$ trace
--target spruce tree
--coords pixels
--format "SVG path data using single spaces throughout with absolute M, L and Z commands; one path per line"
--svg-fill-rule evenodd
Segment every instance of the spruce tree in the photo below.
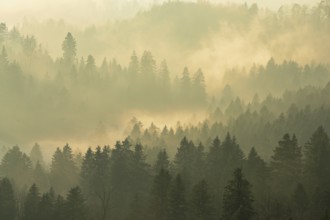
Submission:
M 182 180 L 180 175 L 178 174 L 174 180 L 172 184 L 172 186 L 169 193 L 169 220 L 184 220 L 186 219 L 187 211 L 186 196 L 185 187 Z
M 330 178 L 330 168 L 329 164 L 330 158 L 330 143 L 328 135 L 325 131 L 323 127 L 319 127 L 313 134 L 308 143 L 305 147 L 305 163 L 304 167 L 305 181 L 308 187 L 308 190 L 313 192 L 317 186 L 321 189 L 325 189 L 327 187 L 328 181 Z
M 76 52 L 76 41 L 70 32 L 68 32 L 62 44 L 63 56 L 63 60 L 64 58 L 65 63 L 69 64 L 73 64 L 74 60 L 75 62 Z
M 39 190 L 35 184 L 33 184 L 30 188 L 26 198 L 24 202 L 23 219 L 24 220 L 38 220 L 39 218 L 39 209 L 40 197 Z
M 244 220 L 248 220 L 252 219 L 255 214 L 253 207 L 253 197 L 251 191 L 251 186 L 249 182 L 245 179 L 242 173 L 242 169 L 239 168 L 234 171 L 234 178 L 228 182 L 228 184 L 225 188 L 223 199 L 223 219 Z
M 202 180 L 193 187 L 192 191 L 192 195 L 190 205 L 191 219 L 196 220 L 210 220 L 214 219 L 214 205 L 210 194 L 209 193 L 208 186 L 205 180 Z
M 0 180 L 0 219 L 7 220 L 12 220 L 16 219 L 17 215 L 17 209 L 16 202 L 12 185 L 8 178 L 5 178 Z
M 309 206 L 309 202 L 307 194 L 304 187 L 300 182 L 296 187 L 293 193 L 292 198 L 293 209 L 294 219 L 298 219 L 302 220 L 307 219 L 306 213 L 307 213 Z
M 154 178 L 150 197 L 149 212 L 152 220 L 167 220 L 169 217 L 169 193 L 171 185 L 171 176 L 168 170 L 162 169 L 158 173 Z
M 82 193 L 80 188 L 79 187 L 75 187 L 71 189 L 70 190 L 66 198 L 65 205 L 65 211 L 66 219 L 71 220 L 83 220 L 87 219 L 87 208 L 85 204 L 85 200 Z
M 274 187 L 276 191 L 281 192 L 285 194 L 292 192 L 294 188 L 301 178 L 302 172 L 302 158 L 301 149 L 298 145 L 295 135 L 293 135 L 291 139 L 289 134 L 285 134 L 279 142 L 278 147 L 275 148 L 274 153 L 272 157 L 271 164 L 270 163 L 272 174 Z
M 164 149 L 160 151 L 157 156 L 157 160 L 156 161 L 153 169 L 156 174 L 157 174 L 161 171 L 159 170 L 165 169 L 163 170 L 168 170 L 170 165 L 169 157 L 166 150 Z

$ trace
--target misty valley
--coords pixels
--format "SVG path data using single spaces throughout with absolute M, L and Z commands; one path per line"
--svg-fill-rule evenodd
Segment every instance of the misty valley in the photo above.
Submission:
M 330 0 L 314 1 L 309 4 L 289 3 L 276 8 L 270 1 L 263 4 L 214 1 L 148 1 L 84 0 L 69 14 L 63 13 L 70 8 L 68 3 L 60 2 L 33 9 L 23 2 L 3 0 L 0 4 L 0 55 L 0 220 L 330 220 Z M 36 5 L 38 0 L 27 0 Z

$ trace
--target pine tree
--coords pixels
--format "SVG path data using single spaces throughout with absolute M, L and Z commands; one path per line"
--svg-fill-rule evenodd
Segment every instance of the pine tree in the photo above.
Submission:
M 302 220 L 307 219 L 307 218 L 306 214 L 309 207 L 309 204 L 308 197 L 303 185 L 299 183 L 296 187 L 292 196 L 292 200 L 294 217 L 295 219 L 299 219 Z
M 169 193 L 169 220 L 185 220 L 186 218 L 187 207 L 186 200 L 185 191 L 185 187 L 182 180 L 180 175 L 178 174 L 174 180 L 172 184 L 172 186 Z
M 301 177 L 301 173 L 302 159 L 301 149 L 298 145 L 295 135 L 293 135 L 291 139 L 289 134 L 285 134 L 282 140 L 279 141 L 279 145 L 275 148 L 274 153 L 272 157 L 271 166 L 273 180 L 273 184 L 275 184 L 276 190 L 285 193 L 285 194 L 293 191 L 293 189 L 299 181 Z
M 254 186 L 253 189 L 254 194 L 257 200 L 262 197 L 267 193 L 269 182 L 269 176 L 270 178 L 269 170 L 267 167 L 266 162 L 262 159 L 260 157 L 257 153 L 255 149 L 256 148 L 252 148 L 249 153 L 247 160 L 246 160 L 244 168 L 246 176 L 250 183 Z
M 43 157 L 40 147 L 41 146 L 37 143 L 35 143 L 35 144 L 32 148 L 30 154 L 30 158 L 33 164 L 33 166 L 37 166 L 36 165 L 38 161 L 39 163 L 42 167 L 45 167 L 45 163 Z
M 128 217 L 125 219 L 130 220 L 142 220 L 146 219 L 145 212 L 144 213 L 143 199 L 141 200 L 139 195 L 137 192 L 134 196 L 133 201 L 132 201 L 130 206 L 129 213 Z
M 50 185 L 49 181 L 49 177 L 45 170 L 44 169 L 39 162 L 38 160 L 33 171 L 33 177 L 34 181 L 39 187 L 41 191 L 46 191 L 48 189 Z
M 208 190 L 208 186 L 205 180 L 202 180 L 202 181 L 198 183 L 193 187 L 192 194 L 190 210 L 191 214 L 191 219 L 196 220 L 210 220 L 214 219 L 214 205 Z
M 169 157 L 166 150 L 164 149 L 160 151 L 157 156 L 157 159 L 154 166 L 154 171 L 157 175 L 159 173 L 161 169 L 168 170 L 170 165 Z
M 21 152 L 18 146 L 15 146 L 9 150 L 4 156 L 1 163 L 0 168 L 0 172 L 2 176 L 5 176 L 9 178 L 14 180 L 16 185 L 21 188 L 24 184 L 30 184 L 32 179 L 32 163 L 29 157 L 25 154 Z
M 50 176 L 51 186 L 54 187 L 55 191 L 61 194 L 67 192 L 70 188 L 78 183 L 78 170 L 73 160 L 73 156 L 71 148 L 67 143 L 63 148 L 63 150 L 62 150 L 58 148 L 57 149 L 54 154 L 52 160 L 50 172 Z
M 219 172 L 219 168 L 220 168 L 222 164 L 222 160 L 221 143 L 219 138 L 217 136 L 213 141 L 212 145 L 210 146 L 208 155 L 207 156 L 207 165 L 206 163 L 207 169 L 207 174 L 209 182 L 211 183 L 213 187 L 219 186 L 222 179 L 221 173 Z
M 140 200 L 143 199 L 143 195 L 145 195 L 148 191 L 150 183 L 150 176 L 149 172 L 150 168 L 146 161 L 146 156 L 142 145 L 138 143 L 138 144 L 135 145 L 135 147 L 133 155 L 133 162 L 132 166 L 133 168 L 132 173 L 133 185 L 133 189 L 132 189 L 134 194 L 138 193 L 139 195 Z
M 55 201 L 54 208 L 54 212 L 52 216 L 53 218 L 53 220 L 67 220 L 67 217 L 68 211 L 66 207 L 66 203 L 64 198 L 60 195 L 58 195 Z
M 39 218 L 39 209 L 40 197 L 39 190 L 35 184 L 33 184 L 30 188 L 24 203 L 23 220 L 38 220 Z
M 319 127 L 313 134 L 309 142 L 305 148 L 305 163 L 304 169 L 305 177 L 305 181 L 307 184 L 309 191 L 314 191 L 316 187 L 320 187 L 321 189 L 325 189 L 330 178 L 330 168 L 328 164 L 330 160 L 330 144 L 328 134 L 324 131 L 323 127 Z
M 49 220 L 57 220 L 54 215 L 55 209 L 55 200 L 56 200 L 54 191 L 51 189 L 49 192 L 45 193 L 42 195 L 38 206 L 39 206 L 39 219 L 42 220 L 46 219 Z
M 252 219 L 255 214 L 252 204 L 253 202 L 253 198 L 251 192 L 251 186 L 249 182 L 245 179 L 242 173 L 242 169 L 239 168 L 234 171 L 234 178 L 228 182 L 228 184 L 225 189 L 223 200 L 223 219 L 247 220 Z
M 66 198 L 65 204 L 65 208 L 66 212 L 65 211 L 66 219 L 73 220 L 83 220 L 87 219 L 87 212 L 86 208 L 87 208 L 85 204 L 85 200 L 81 191 L 79 187 L 71 188 Z
M 162 169 L 161 169 L 158 174 L 154 177 L 154 179 L 152 187 L 150 203 L 150 208 L 149 212 L 151 216 L 151 219 L 156 220 L 167 220 L 169 217 L 169 200 L 168 202 L 169 193 L 171 185 L 171 176 L 168 170 Z
M 176 172 L 181 174 L 182 178 L 185 183 L 189 185 L 192 181 L 193 174 L 195 162 L 196 154 L 197 150 L 193 142 L 188 142 L 187 138 L 185 137 L 181 140 L 180 145 L 180 147 L 179 147 L 175 156 L 174 165 L 175 163 Z
M 131 145 L 128 139 L 127 139 L 121 143 L 118 141 L 116 144 L 115 149 L 112 150 L 111 159 L 110 177 L 112 190 L 111 202 L 113 203 L 111 215 L 111 218 L 118 219 L 124 219 L 127 215 L 126 211 L 129 207 L 131 201 L 130 200 L 134 194 L 132 191 L 134 181 L 132 178 L 131 173 L 133 169 L 132 164 L 133 153 L 131 149 L 130 150 Z
M 66 35 L 65 39 L 62 44 L 63 56 L 64 61 L 68 64 L 73 64 L 75 60 L 76 54 L 76 41 L 70 32 Z
M 17 209 L 16 202 L 12 185 L 9 180 L 10 179 L 5 178 L 0 180 L 0 219 L 7 220 L 12 220 L 16 219 Z

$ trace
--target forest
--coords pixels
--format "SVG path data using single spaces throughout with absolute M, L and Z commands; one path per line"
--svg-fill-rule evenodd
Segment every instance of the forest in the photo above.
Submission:
M 330 0 L 325 0 L 303 4 L 286 4 L 275 9 L 272 3 L 248 3 L 205 1 L 156 1 L 148 6 L 144 1 L 129 2 L 123 9 L 117 1 L 84 1 L 70 15 L 58 14 L 49 6 L 42 14 L 29 17 L 33 10 L 21 3 L 11 3 L 29 12 L 23 20 L 13 20 L 17 12 L 8 10 L 0 20 L 0 220 L 296 220 L 330 220 Z M 63 2 L 53 5 L 57 10 L 71 6 Z M 0 2 L 0 13 L 11 4 Z M 85 19 L 78 19 L 78 11 L 85 15 Z M 50 18 L 44 17 L 48 9 Z

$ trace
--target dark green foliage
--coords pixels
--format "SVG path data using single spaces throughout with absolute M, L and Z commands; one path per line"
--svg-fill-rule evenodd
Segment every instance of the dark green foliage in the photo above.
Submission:
M 329 180 L 330 172 L 330 168 L 329 164 L 330 158 L 330 147 L 329 138 L 323 127 L 319 127 L 313 134 L 309 142 L 305 147 L 305 180 L 308 185 L 308 190 L 314 191 L 317 186 L 323 189 L 327 186 Z
M 54 191 L 52 189 L 48 192 L 43 194 L 41 197 L 39 204 L 39 218 L 40 220 L 47 219 L 52 220 L 56 220 L 54 213 L 55 213 L 55 201 L 56 199 Z
M 214 205 L 211 196 L 209 192 L 208 186 L 205 180 L 202 180 L 202 181 L 198 183 L 193 187 L 192 191 L 192 195 L 190 203 L 191 203 L 189 212 L 191 213 L 191 219 L 196 220 L 210 220 L 214 219 Z
M 272 157 L 271 165 L 272 173 L 276 185 L 275 190 L 281 192 L 288 192 L 293 191 L 293 189 L 300 180 L 302 175 L 302 158 L 301 149 L 298 145 L 295 135 L 293 135 L 291 139 L 289 134 L 285 134 L 279 142 L 279 146 L 274 150 L 274 154 Z
M 292 196 L 293 209 L 293 213 L 294 219 L 299 219 L 304 220 L 302 219 L 307 219 L 307 217 L 306 213 L 308 213 L 309 205 L 309 199 L 303 185 L 299 183 L 296 187 Z
M 166 150 L 164 149 L 162 150 L 158 153 L 156 162 L 154 166 L 154 171 L 157 175 L 162 169 L 167 170 L 168 170 L 170 165 L 169 157 Z
M 85 195 L 87 196 L 87 203 L 91 206 L 95 207 L 100 210 L 97 215 L 101 219 L 105 219 L 107 218 L 110 201 L 112 190 L 110 179 L 110 148 L 106 146 L 103 148 L 97 147 L 95 154 L 90 147 L 87 151 L 83 160 L 81 171 L 81 181 Z M 99 201 L 99 206 L 95 205 L 96 201 Z
M 192 181 L 192 177 L 195 166 L 194 161 L 195 163 L 196 152 L 196 148 L 193 142 L 188 142 L 187 138 L 185 136 L 182 140 L 175 156 L 175 160 L 174 162 L 177 174 L 178 173 L 180 173 L 185 183 L 190 185 Z
M 39 219 L 39 211 L 40 195 L 39 190 L 35 184 L 33 184 L 30 188 L 25 200 L 24 204 L 23 219 L 24 220 L 34 220 Z
M 88 213 L 84 198 L 82 193 L 79 187 L 74 187 L 76 188 L 72 188 L 67 195 L 65 205 L 65 213 L 66 219 L 71 220 L 86 220 L 87 218 L 87 213 Z
M 169 217 L 169 195 L 171 184 L 171 176 L 168 170 L 162 169 L 161 169 L 157 175 L 154 178 L 150 197 L 151 197 L 149 204 L 149 208 L 150 218 L 154 220 L 167 220 Z
M 78 180 L 78 170 L 74 162 L 71 148 L 68 144 L 63 147 L 63 150 L 62 150 L 58 148 L 57 149 L 54 154 L 52 160 L 50 172 L 50 179 L 51 185 L 55 190 L 57 192 L 61 194 L 62 194 L 68 191 L 73 185 L 77 184 Z
M 41 191 L 44 192 L 48 189 L 49 189 L 50 185 L 49 180 L 49 176 L 48 174 L 38 161 L 37 162 L 33 171 L 33 178 L 36 185 L 39 186 Z
M 266 163 L 263 159 L 259 156 L 254 148 L 252 148 L 249 153 L 247 160 L 246 160 L 244 165 L 244 169 L 246 176 L 246 177 L 253 186 L 252 190 L 255 197 L 259 199 L 266 195 L 269 188 L 269 183 L 270 173 Z
M 249 182 L 245 179 L 242 173 L 242 169 L 239 168 L 234 171 L 234 178 L 228 182 L 228 184 L 225 189 L 223 200 L 223 219 L 248 220 L 252 219 L 255 214 L 255 212 L 252 206 L 253 201 L 253 197 L 251 193 L 251 186 Z
M 187 219 L 187 207 L 186 196 L 185 187 L 182 180 L 180 175 L 178 174 L 174 180 L 173 181 L 169 194 L 169 220 L 183 220 Z
M 7 220 L 15 220 L 16 218 L 17 210 L 16 201 L 14 195 L 14 191 L 12 185 L 9 180 L 8 178 L 5 178 L 0 180 L 0 219 Z
M 24 184 L 30 184 L 32 179 L 32 163 L 28 156 L 20 151 L 19 146 L 15 146 L 9 150 L 4 156 L 1 162 L 0 169 L 0 174 L 1 176 L 5 176 L 9 178 L 14 180 L 15 184 L 20 187 L 20 186 L 24 186 Z

